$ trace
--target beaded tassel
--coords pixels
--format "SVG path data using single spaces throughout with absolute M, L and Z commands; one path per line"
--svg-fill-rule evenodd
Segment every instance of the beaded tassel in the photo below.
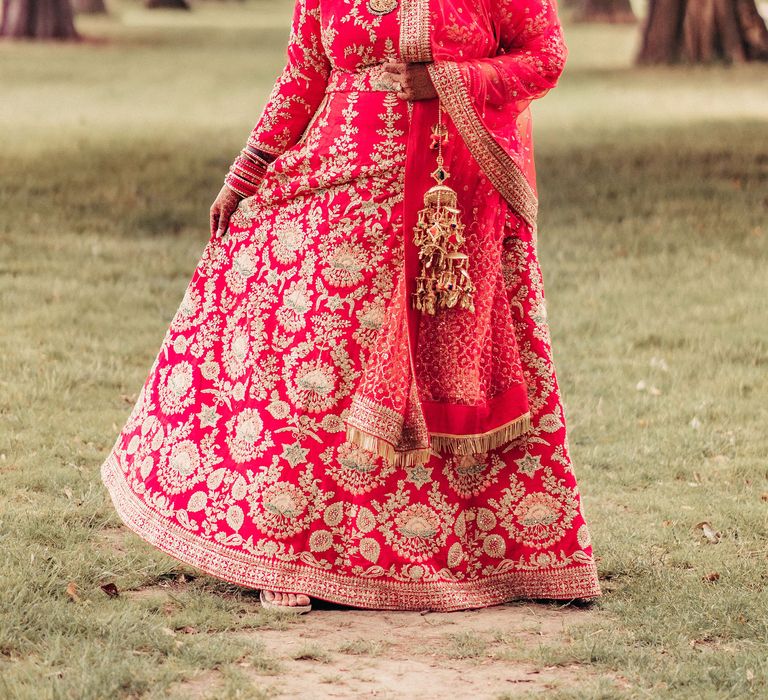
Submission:
M 439 308 L 459 307 L 474 312 L 473 294 L 475 288 L 468 272 L 468 256 L 460 249 L 465 240 L 464 228 L 457 205 L 457 192 L 444 183 L 450 175 L 444 167 L 442 145 L 447 139 L 447 131 L 442 122 L 442 105 L 438 109 L 438 123 L 433 127 L 430 148 L 437 148 L 437 169 L 430 174 L 437 183 L 424 194 L 424 208 L 419 211 L 414 233 L 414 242 L 417 247 L 420 267 L 412 299 L 415 309 L 433 316 Z

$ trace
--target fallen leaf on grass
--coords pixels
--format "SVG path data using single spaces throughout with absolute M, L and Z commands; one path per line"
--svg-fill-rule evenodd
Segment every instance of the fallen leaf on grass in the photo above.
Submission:
M 768 502 L 768 492 L 765 492 L 761 494 L 761 500 L 764 501 Z
M 702 521 L 694 526 L 694 529 L 701 529 L 703 535 L 709 543 L 715 544 L 719 542 L 721 538 L 721 533 L 713 529 L 710 523 L 706 521 Z
M 69 582 L 66 589 L 66 593 L 73 602 L 80 602 L 81 598 L 80 600 L 75 582 Z
M 713 582 L 719 580 L 720 576 L 721 575 L 717 572 L 709 572 L 703 576 L 703 580 L 709 582 Z
M 112 598 L 119 596 L 119 592 L 117 587 L 115 583 L 107 583 L 100 586 L 104 593 L 108 596 Z

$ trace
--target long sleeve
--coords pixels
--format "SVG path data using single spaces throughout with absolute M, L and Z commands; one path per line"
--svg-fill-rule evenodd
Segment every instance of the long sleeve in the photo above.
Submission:
M 487 108 L 503 110 L 507 118 L 512 115 L 521 113 L 533 99 L 541 97 L 555 85 L 564 68 L 567 52 L 555 0 L 492 0 L 489 8 L 494 33 L 498 38 L 498 50 L 496 56 L 477 58 L 461 58 L 448 54 L 438 58 L 429 70 L 436 85 L 460 78 L 478 111 L 483 114 Z
M 484 172 L 515 210 L 534 227 L 538 204 L 536 192 L 531 123 L 528 108 L 531 101 L 541 97 L 555 86 L 564 68 L 567 52 L 555 0 L 488 0 L 489 34 L 478 35 L 474 47 L 482 51 L 495 46 L 495 55 L 467 51 L 467 44 L 457 46 L 451 32 L 462 38 L 470 32 L 455 33 L 456 16 L 446 17 L 445 28 L 437 43 L 439 49 L 428 70 L 441 101 L 465 144 Z
M 287 62 L 281 74 L 276 81 L 262 113 L 248 139 L 247 146 L 277 156 L 295 144 L 300 138 L 323 98 L 330 72 L 330 64 L 324 50 L 321 39 L 320 5 L 319 0 L 296 0 L 287 52 Z
M 554 87 L 563 70 L 567 55 L 562 29 L 554 0 L 499 0 L 495 5 L 500 41 L 499 56 L 475 61 L 486 78 L 487 102 L 498 105 L 514 103 L 516 112 L 520 112 L 533 100 L 541 97 Z

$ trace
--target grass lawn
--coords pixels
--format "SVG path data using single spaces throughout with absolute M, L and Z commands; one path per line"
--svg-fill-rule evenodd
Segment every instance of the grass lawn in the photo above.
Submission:
M 242 145 L 282 64 L 291 3 L 209 4 L 179 15 L 113 2 L 110 18 L 79 18 L 79 28 L 90 40 L 77 45 L 0 44 L 0 306 L 0 541 L 4 563 L 0 577 L 0 698 L 273 697 L 285 670 L 253 632 L 303 627 L 308 621 L 283 622 L 260 611 L 253 594 L 195 573 L 122 530 L 97 473 L 133 403 L 207 239 L 207 212 L 231 160 Z M 534 108 L 541 203 L 539 239 L 556 359 L 569 421 L 571 447 L 606 595 L 566 637 L 516 647 L 502 632 L 486 639 L 455 629 L 445 655 L 479 665 L 524 659 L 535 666 L 569 669 L 569 682 L 551 687 L 545 697 L 732 698 L 768 695 L 768 137 L 768 68 L 631 69 L 637 28 L 568 25 L 569 65 L 559 87 Z M 348 645 L 346 654 L 386 654 L 386 646 L 361 639 Z M 327 662 L 328 649 L 291 657 Z M 216 670 L 214 690 L 194 679 Z M 122 592 L 110 598 L 100 586 L 110 581 Z

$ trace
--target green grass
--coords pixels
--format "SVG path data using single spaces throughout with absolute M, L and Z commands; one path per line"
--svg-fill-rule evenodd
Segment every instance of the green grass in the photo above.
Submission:
M 487 643 L 482 637 L 473 632 L 466 631 L 449 635 L 449 639 L 451 646 L 450 657 L 456 659 L 474 659 L 482 657 L 486 655 Z
M 375 640 L 360 638 L 355 638 L 341 644 L 337 650 L 340 653 L 351 655 L 362 655 L 375 657 L 380 656 L 387 646 L 386 642 L 379 640 Z
M 89 41 L 79 45 L 0 44 L 0 163 L 0 291 L 3 331 L 0 338 L 0 539 L 5 563 L 0 579 L 0 696 L 26 698 L 160 698 L 200 672 L 219 670 L 225 679 L 217 697 L 255 697 L 239 670 L 256 670 L 270 689 L 280 669 L 258 644 L 234 640 L 231 631 L 291 624 L 260 612 L 256 597 L 203 576 L 178 584 L 178 572 L 194 573 L 130 536 L 117 548 L 102 536 L 120 523 L 99 480 L 98 468 L 127 416 L 207 239 L 207 210 L 235 153 L 240 148 L 282 63 L 290 9 L 265 3 L 215 4 L 181 16 L 143 11 L 133 4 L 114 4 L 112 17 L 78 21 Z M 631 70 L 636 28 L 569 26 L 570 61 L 560 86 L 534 108 L 541 203 L 539 242 L 558 369 L 567 409 L 573 454 L 606 594 L 587 625 L 575 629 L 568 644 L 513 650 L 544 664 L 580 664 L 625 678 L 627 697 L 752 698 L 768 692 L 768 502 L 768 342 L 767 207 L 768 175 L 766 67 Z M 109 598 L 99 586 L 112 580 L 120 589 L 157 592 Z M 718 544 L 708 544 L 695 525 L 704 520 L 722 534 Z M 569 697 L 616 697 L 600 683 Z M 475 649 L 459 632 L 456 653 Z M 77 585 L 77 603 L 66 592 L 70 581 Z

